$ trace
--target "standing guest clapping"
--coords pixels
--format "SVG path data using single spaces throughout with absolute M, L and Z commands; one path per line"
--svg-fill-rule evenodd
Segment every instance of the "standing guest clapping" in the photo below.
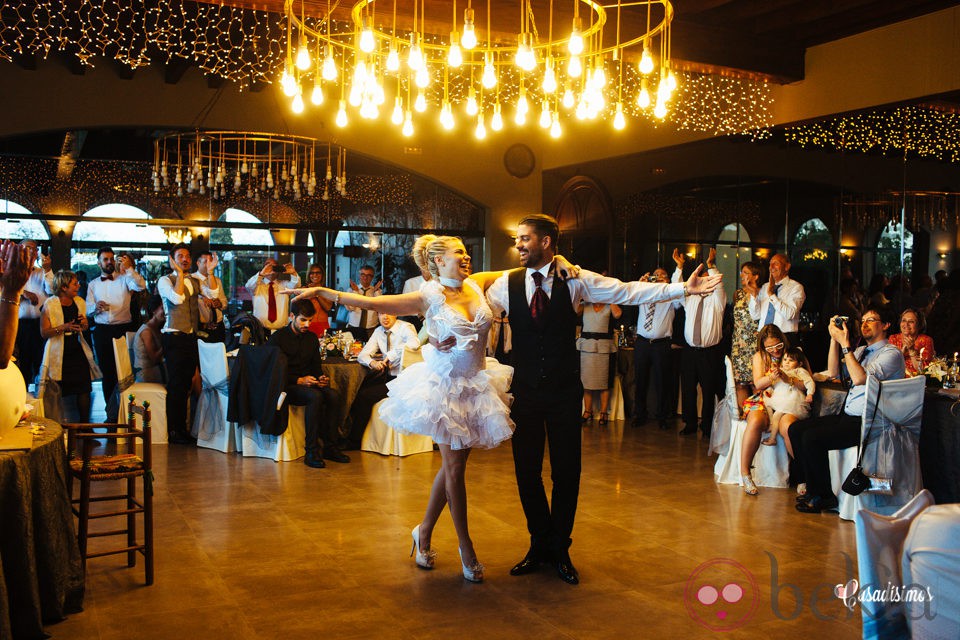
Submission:
M 890 336 L 889 343 L 900 350 L 904 357 L 907 377 L 913 377 L 919 375 L 935 356 L 933 339 L 924 333 L 925 327 L 925 319 L 922 313 L 909 307 L 900 314 L 900 333 Z
M 784 254 L 775 254 L 769 261 L 769 280 L 760 290 L 760 295 L 750 300 L 751 317 L 759 321 L 758 330 L 769 324 L 775 324 L 785 335 L 789 343 L 795 346 L 799 345 L 799 315 L 805 300 L 805 291 L 803 285 L 789 277 L 791 263 Z
M 346 304 L 349 314 L 347 330 L 352 334 L 355 340 L 366 341 L 377 325 L 376 313 L 358 306 Z M 366 265 L 359 269 L 359 286 L 351 280 L 350 287 L 352 292 L 366 297 L 377 296 L 381 295 L 381 289 L 382 281 L 373 285 L 374 271 L 372 266 Z
M 14 351 L 19 323 L 18 315 L 21 293 L 31 273 L 31 267 L 28 249 L 9 240 L 0 241 L 0 369 L 4 369 L 8 366 Z
M 35 240 L 28 239 L 21 241 L 20 245 L 26 248 L 30 274 L 26 284 L 20 293 L 19 310 L 18 314 L 19 324 L 16 341 L 17 364 L 27 384 L 31 384 L 39 371 L 44 344 L 40 329 L 41 309 L 48 296 L 55 294 L 53 283 L 54 274 L 51 268 L 51 260 L 49 254 L 40 254 L 42 268 L 34 265 L 38 255 L 38 246 Z
M 325 335 L 326 331 L 330 326 L 329 321 L 329 313 L 333 305 L 331 301 L 320 298 L 313 298 L 309 300 L 313 304 L 315 312 L 308 328 L 314 334 L 321 338 Z M 323 267 L 318 264 L 311 264 L 308 269 L 306 286 L 310 287 L 323 286 L 325 282 L 325 276 Z
M 750 315 L 750 305 L 755 304 L 759 293 L 758 281 L 761 271 L 759 265 L 753 262 L 747 262 L 742 265 L 740 274 L 741 288 L 736 289 L 733 308 L 734 326 L 732 339 L 731 358 L 737 397 L 737 406 L 742 408 L 745 401 L 751 395 L 753 379 L 752 357 L 756 350 L 757 321 Z

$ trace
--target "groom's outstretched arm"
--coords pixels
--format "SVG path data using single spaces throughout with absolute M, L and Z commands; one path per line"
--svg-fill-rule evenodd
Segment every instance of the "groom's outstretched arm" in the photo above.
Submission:
M 684 295 L 703 294 L 712 292 L 722 281 L 722 275 L 708 276 L 701 276 L 702 264 L 685 283 L 677 282 L 673 283 L 623 282 L 617 279 L 603 276 L 587 270 L 581 270 L 578 279 L 568 281 L 572 294 L 578 294 L 586 301 L 598 303 L 611 303 L 632 305 L 681 299 Z

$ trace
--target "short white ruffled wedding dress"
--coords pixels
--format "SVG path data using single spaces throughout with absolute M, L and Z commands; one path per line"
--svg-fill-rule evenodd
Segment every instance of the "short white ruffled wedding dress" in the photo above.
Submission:
M 379 416 L 387 424 L 400 433 L 427 435 L 437 443 L 449 445 L 453 449 L 478 448 L 492 448 L 511 437 L 515 426 L 509 415 L 512 396 L 509 391 L 514 369 L 485 356 L 487 339 L 493 316 L 480 287 L 469 278 L 463 284 L 476 290 L 481 302 L 472 321 L 447 303 L 440 284 L 435 281 L 424 282 L 420 290 L 428 304 L 424 322 L 430 336 L 441 342 L 454 335 L 457 345 L 445 353 L 428 344 L 422 347 L 423 362 L 413 364 L 402 371 L 399 376 L 388 384 L 389 397 L 380 405 Z

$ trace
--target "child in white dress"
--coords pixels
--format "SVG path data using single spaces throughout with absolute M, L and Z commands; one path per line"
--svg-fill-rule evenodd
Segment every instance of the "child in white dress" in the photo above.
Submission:
M 808 418 L 813 400 L 815 385 L 809 370 L 809 362 L 801 349 L 794 347 L 786 351 L 780 363 L 780 370 L 788 379 L 781 379 L 764 393 L 764 402 L 768 412 L 772 413 L 770 420 L 770 436 L 761 443 L 772 447 L 776 443 L 777 434 L 787 437 L 780 429 L 781 418 L 785 415 L 792 415 L 799 419 Z

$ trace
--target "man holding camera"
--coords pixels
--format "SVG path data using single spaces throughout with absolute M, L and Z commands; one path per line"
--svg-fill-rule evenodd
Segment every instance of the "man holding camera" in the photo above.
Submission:
M 872 375 L 881 381 L 904 378 L 905 364 L 901 352 L 887 341 L 887 333 L 893 320 L 892 312 L 885 308 L 871 305 L 863 315 L 860 332 L 866 344 L 853 350 L 846 317 L 834 316 L 828 326 L 831 338 L 827 372 L 830 377 L 849 380 L 851 384 L 841 412 L 837 415 L 818 416 L 796 421 L 789 428 L 788 433 L 795 457 L 802 471 L 806 486 L 806 493 L 798 498 L 796 510 L 806 513 L 817 513 L 838 508 L 838 499 L 832 492 L 829 468 L 828 451 L 859 445 L 861 435 L 861 425 L 866 403 L 865 397 L 867 376 Z
M 245 285 L 253 300 L 253 315 L 262 325 L 267 334 L 277 331 L 287 325 L 289 302 L 289 296 L 279 294 L 280 289 L 293 289 L 300 286 L 300 278 L 292 264 L 288 263 L 282 266 L 274 258 L 268 258 L 261 271 L 250 278 Z

